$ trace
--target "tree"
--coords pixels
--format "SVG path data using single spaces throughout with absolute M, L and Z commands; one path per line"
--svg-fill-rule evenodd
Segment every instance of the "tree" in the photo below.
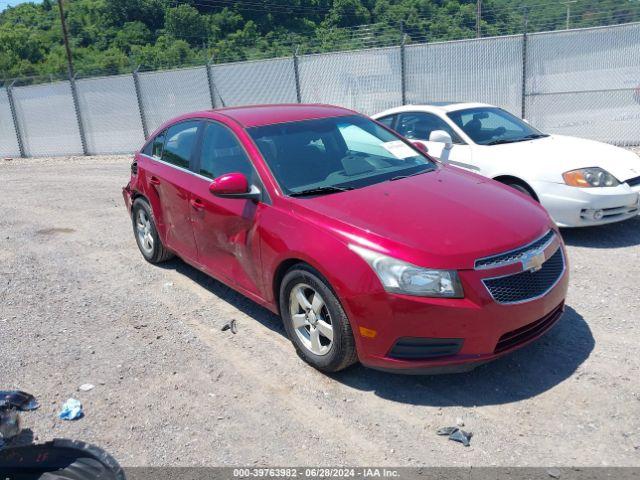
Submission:
M 355 49 L 367 46 L 397 44 L 400 40 L 400 22 L 404 24 L 410 43 L 475 37 L 475 0 L 278 0 L 237 2 L 210 0 L 65 0 L 72 51 L 78 73 L 127 71 L 132 64 L 141 63 L 150 68 L 168 68 L 196 62 L 202 63 L 213 54 L 221 62 L 277 55 L 291 55 L 294 46 L 300 46 L 303 52 L 319 52 L 337 49 Z M 10 78 L 19 75 L 64 74 L 66 67 L 57 0 L 43 0 L 39 3 L 25 3 L 0 11 L 0 78 Z M 636 21 L 640 20 L 640 5 L 637 0 L 581 0 L 571 7 L 571 26 L 577 27 Z M 489 36 L 521 32 L 523 23 L 522 2 L 515 0 L 483 0 L 482 31 Z M 525 0 L 530 7 L 529 30 L 564 28 L 567 13 L 564 4 Z M 374 24 L 363 31 L 349 28 L 363 24 Z
M 192 45 L 201 45 L 207 42 L 208 36 L 208 28 L 206 18 L 190 5 L 183 4 L 173 8 L 167 8 L 165 16 L 165 29 L 167 33 L 178 39 L 184 39 Z

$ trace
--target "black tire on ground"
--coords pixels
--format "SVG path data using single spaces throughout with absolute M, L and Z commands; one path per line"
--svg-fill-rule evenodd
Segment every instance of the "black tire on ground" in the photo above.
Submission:
M 155 220 L 151 209 L 148 202 L 143 198 L 137 198 L 132 205 L 132 224 L 135 239 L 140 251 L 145 259 L 152 264 L 157 264 L 167 261 L 175 256 L 172 252 L 165 248 L 160 239 L 155 224 Z M 150 225 L 149 232 L 153 240 L 153 245 L 151 250 L 144 248 L 138 233 L 137 223 L 141 209 L 149 220 Z
M 311 267 L 305 264 L 296 264 L 285 275 L 281 284 L 279 301 L 281 314 L 287 334 L 294 345 L 299 356 L 313 367 L 325 373 L 337 372 L 346 368 L 357 362 L 358 358 L 352 329 L 346 314 L 334 292 L 321 274 Z M 333 342 L 328 353 L 321 355 L 317 355 L 304 346 L 294 329 L 290 313 L 289 302 L 291 292 L 299 283 L 308 285 L 320 294 L 324 301 L 329 314 L 333 331 Z

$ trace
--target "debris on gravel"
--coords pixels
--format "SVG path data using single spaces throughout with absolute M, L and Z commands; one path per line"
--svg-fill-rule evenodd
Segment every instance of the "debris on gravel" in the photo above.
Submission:
M 221 329 L 221 331 L 224 331 L 231 330 L 232 333 L 235 334 L 237 333 L 237 326 L 235 318 L 234 320 L 233 318 L 230 322 L 225 324 Z

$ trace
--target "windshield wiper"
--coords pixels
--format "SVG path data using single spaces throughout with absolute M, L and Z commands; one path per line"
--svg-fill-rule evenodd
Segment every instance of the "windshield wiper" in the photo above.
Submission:
M 513 143 L 518 142 L 525 139 L 497 139 L 484 144 L 489 146 L 502 144 Z
M 522 137 L 518 138 L 504 139 L 497 139 L 487 143 L 488 144 L 484 144 L 489 146 L 494 145 L 520 142 L 533 139 L 548 137 L 548 134 L 535 133 L 537 134 L 532 134 Z
M 536 133 L 528 135 L 524 137 L 522 138 L 524 139 L 534 139 L 548 137 L 549 135 L 547 134 L 539 133 Z
M 433 171 L 433 168 L 427 168 L 427 169 L 417 172 L 410 174 L 396 176 L 389 179 L 389 181 L 394 181 L 414 176 L 424 173 L 428 172 Z
M 353 187 L 323 186 L 325 187 L 318 187 L 300 191 L 296 192 L 291 192 L 288 196 L 296 197 L 300 197 L 305 196 L 326 194 L 343 192 L 346 191 L 353 190 Z

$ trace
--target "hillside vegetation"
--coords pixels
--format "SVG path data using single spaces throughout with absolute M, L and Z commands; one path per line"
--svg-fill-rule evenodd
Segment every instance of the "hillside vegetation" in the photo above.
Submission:
M 475 37 L 476 2 L 463 0 L 223 0 L 64 0 L 76 71 L 83 75 L 129 71 L 140 65 L 147 70 L 214 61 L 223 62 L 262 57 L 291 55 L 295 48 L 301 53 L 398 44 L 404 30 L 408 43 Z M 40 4 L 26 3 L 0 12 L 0 78 L 57 75 L 66 72 L 66 59 L 57 4 L 54 0 L 45 0 Z M 571 6 L 571 27 L 577 27 L 620 23 L 640 20 L 640 2 L 636 0 L 579 0 Z M 482 21 L 482 36 L 521 33 L 523 29 L 523 3 L 515 0 L 485 0 Z M 563 3 L 546 0 L 529 0 L 529 31 L 565 28 L 566 8 Z

